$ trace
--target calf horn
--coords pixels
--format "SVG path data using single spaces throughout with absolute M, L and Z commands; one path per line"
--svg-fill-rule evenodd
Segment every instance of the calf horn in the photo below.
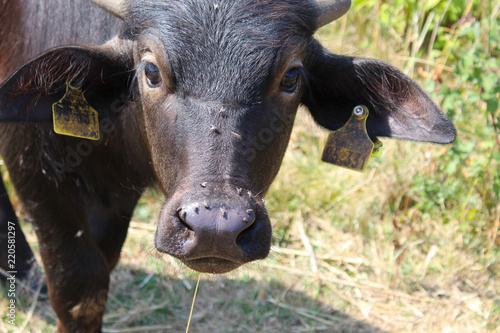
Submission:
M 125 15 L 124 5 L 124 1 L 122 0 L 92 0 L 93 3 L 110 13 L 117 17 L 121 19 L 124 19 Z
M 350 8 L 351 4 L 351 0 L 316 0 L 316 4 L 318 13 L 317 20 L 317 28 L 321 27 L 339 18 L 345 14 Z
M 316 4 L 318 13 L 317 22 L 317 28 L 321 27 L 339 18 L 345 14 L 350 8 L 351 4 L 351 0 L 316 0 Z M 125 18 L 124 5 L 124 0 L 92 0 L 92 2 L 110 13 L 121 19 Z

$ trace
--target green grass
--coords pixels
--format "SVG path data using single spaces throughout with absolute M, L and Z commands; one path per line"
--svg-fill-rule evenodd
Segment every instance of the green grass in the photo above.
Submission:
M 498 229 L 500 210 L 500 111 L 496 102 L 499 98 L 498 10 L 500 1 L 376 1 L 356 1 L 349 15 L 319 32 L 318 38 L 334 52 L 382 59 L 398 66 L 418 80 L 450 116 L 458 128 L 457 144 L 445 146 L 384 140 L 383 157 L 372 161 L 366 173 L 362 174 L 320 163 L 321 153 L 328 133 L 315 125 L 305 111 L 301 110 L 281 170 L 266 199 L 273 226 L 273 251 L 267 260 L 250 264 L 224 276 L 202 275 L 190 332 L 476 332 L 498 331 L 500 327 L 500 255 Z M 154 252 L 153 237 L 162 198 L 151 190 L 138 205 L 120 263 L 113 274 L 104 327 L 106 332 L 184 332 L 198 275 L 172 259 Z M 39 301 L 31 315 L 32 295 L 21 292 L 18 324 L 31 314 L 27 332 L 54 332 L 55 316 L 47 301 Z M 37 247 L 33 232 L 26 226 L 29 240 Z M 5 307 L 5 300 L 0 300 L 0 315 Z M 0 330 L 11 330 L 0 324 Z

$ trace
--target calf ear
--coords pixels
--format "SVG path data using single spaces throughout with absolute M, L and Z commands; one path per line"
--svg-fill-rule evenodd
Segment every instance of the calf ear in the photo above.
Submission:
M 0 87 L 0 121 L 11 121 L 20 122 L 24 121 L 45 122 L 52 121 L 52 105 L 61 99 L 64 95 L 68 85 L 82 89 L 86 100 L 101 115 L 118 110 L 125 103 L 129 93 L 130 73 L 128 69 L 132 62 L 109 45 L 88 47 L 72 46 L 55 48 L 29 61 L 20 67 L 17 71 L 4 81 Z
M 302 102 L 308 107 L 313 117 L 318 124 L 330 130 L 336 130 L 343 126 L 351 115 L 354 107 L 361 104 L 366 105 L 370 112 L 367 122 L 367 130 L 370 137 L 382 136 L 408 140 L 423 141 L 438 143 L 450 143 L 454 141 L 456 136 L 455 128 L 451 122 L 419 87 L 415 82 L 390 65 L 380 61 L 368 59 L 340 56 L 329 53 L 317 44 L 313 44 L 309 52 L 308 62 L 306 66 L 309 88 Z

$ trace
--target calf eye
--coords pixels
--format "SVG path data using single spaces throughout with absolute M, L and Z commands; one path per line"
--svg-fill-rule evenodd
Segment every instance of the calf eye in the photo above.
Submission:
M 158 86 L 161 82 L 161 75 L 159 69 L 154 64 L 147 62 L 144 70 L 147 80 L 148 85 L 153 88 Z
M 280 86 L 282 90 L 289 93 L 294 92 L 297 86 L 297 84 L 300 72 L 298 68 L 294 68 L 285 73 L 285 74 L 282 79 L 281 84 Z

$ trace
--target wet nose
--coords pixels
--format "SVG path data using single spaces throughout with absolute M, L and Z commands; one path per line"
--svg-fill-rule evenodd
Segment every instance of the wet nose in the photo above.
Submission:
M 191 268 L 201 272 L 216 273 L 228 272 L 245 263 L 266 257 L 269 253 L 272 234 L 270 220 L 262 200 L 219 194 L 215 194 L 213 198 L 191 199 L 186 196 L 182 199 L 175 201 L 175 197 L 166 202 L 160 216 L 158 227 L 155 236 L 155 246 L 161 252 L 167 253 L 179 259 L 185 264 Z
M 193 231 L 195 239 L 198 243 L 202 243 L 212 241 L 224 243 L 227 245 L 232 244 L 237 244 L 237 238 L 243 231 L 251 226 L 256 221 L 256 210 L 246 207 L 225 207 L 222 205 L 210 205 L 206 203 L 193 203 L 179 208 L 178 213 L 180 219 L 188 229 Z

